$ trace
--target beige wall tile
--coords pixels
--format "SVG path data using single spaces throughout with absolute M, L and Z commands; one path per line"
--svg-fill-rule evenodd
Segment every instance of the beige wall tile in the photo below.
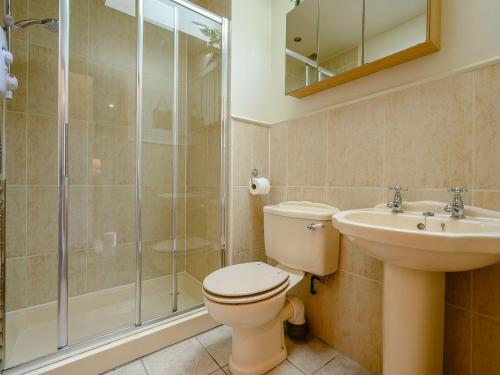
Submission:
M 268 195 L 259 195 L 257 196 L 250 196 L 251 214 L 251 221 L 252 235 L 251 250 L 256 250 L 264 248 L 264 218 L 263 207 L 268 204 Z
M 89 200 L 88 193 L 88 186 L 69 186 L 69 208 L 68 225 L 69 229 L 68 240 L 70 250 L 79 249 L 86 249 L 88 246 L 88 200 Z
M 142 237 L 144 241 L 159 240 L 170 238 L 172 234 L 172 199 L 165 196 L 164 189 L 157 187 L 144 187 L 142 191 L 143 196 L 142 197 Z
M 233 207 L 231 220 L 232 232 L 232 254 L 245 253 L 249 253 L 252 249 L 252 207 L 250 194 L 247 187 L 233 187 L 232 191 Z
M 471 351 L 470 335 L 471 319 L 471 314 L 469 312 L 446 305 L 445 316 L 444 349 L 443 368 L 443 375 L 470 375 Z
M 57 254 L 48 254 L 44 255 L 34 256 L 27 258 L 27 301 L 29 306 L 31 306 L 53 301 L 57 298 L 57 278 L 58 274 L 57 267 Z
M 155 248 L 159 249 L 163 249 L 162 245 L 162 241 L 144 241 L 143 244 L 143 255 L 142 262 L 143 276 L 143 280 L 146 280 L 163 276 L 167 275 L 172 273 L 172 252 L 154 250 Z
M 269 179 L 270 172 L 269 171 L 269 127 L 267 126 L 252 125 L 252 169 L 256 168 L 259 172 L 259 177 L 264 177 Z
M 187 210 L 186 217 L 187 225 L 186 229 L 187 237 L 193 237 L 202 238 L 206 235 L 207 229 L 207 208 L 205 204 L 208 192 L 206 187 L 188 187 L 188 196 L 186 204 Z
M 6 258 L 14 258 L 26 256 L 26 237 L 27 233 L 26 228 L 27 202 L 26 203 L 27 195 L 26 186 L 7 186 L 6 199 L 7 197 L 6 210 L 6 216 L 8 221 L 6 224 Z
M 287 183 L 287 164 L 288 130 L 289 122 L 285 122 L 283 123 L 277 124 L 270 127 L 270 181 L 272 186 L 285 186 Z
M 452 272 L 446 274 L 446 282 L 445 286 L 446 292 L 445 296 L 446 302 L 451 304 L 465 308 L 471 308 L 471 272 L 467 271 L 468 272 Z
M 220 197 L 220 189 L 217 187 L 207 188 L 207 198 L 205 202 L 206 208 L 206 233 L 205 238 L 209 241 L 218 244 L 220 240 L 220 226 L 221 224 L 220 220 L 221 216 Z
M 385 149 L 384 181 L 387 186 L 402 185 L 414 188 L 448 188 L 452 186 L 471 186 L 472 118 L 472 73 L 466 73 L 441 80 L 416 86 L 390 95 L 387 102 L 385 138 Z
M 480 207 L 492 210 L 500 211 L 500 191 L 473 191 L 473 198 L 474 206 Z
M 43 115 L 56 116 L 57 112 L 57 80 L 53 77 L 57 77 L 58 61 L 58 55 L 56 50 L 36 45 L 30 44 L 28 52 L 28 80 L 29 84 L 28 97 L 28 111 L 33 114 L 39 114 Z
M 22 185 L 26 184 L 26 126 L 27 126 L 25 113 L 7 112 L 5 114 L 5 122 L 6 160 L 6 178 L 9 185 Z M 7 104 L 10 101 L 6 101 Z
M 68 137 L 69 149 L 69 184 L 86 185 L 88 181 L 88 165 L 87 163 L 88 157 L 87 153 L 88 149 L 88 127 L 86 122 L 77 120 L 70 121 Z
M 366 255 L 361 252 L 354 243 L 345 236 L 341 236 L 340 245 L 340 260 L 339 265 L 340 269 L 377 281 L 382 281 L 383 269 L 383 263 L 376 259 Z
M 309 201 L 319 203 L 326 203 L 327 199 L 326 188 L 321 188 L 299 187 L 287 187 L 287 200 L 294 201 Z
M 328 186 L 337 187 L 359 186 L 368 187 L 382 187 L 385 113 L 385 97 L 380 97 L 333 110 L 328 113 Z
M 328 188 L 326 202 L 331 205 L 340 209 L 341 210 L 373 207 L 377 204 L 382 202 L 383 189 L 373 188 Z
M 28 255 L 43 254 L 55 252 L 58 247 L 57 237 L 58 233 L 58 199 L 57 186 L 29 186 L 27 193 L 27 251 Z
M 271 189 L 269 195 L 269 204 L 273 205 L 278 203 L 287 201 L 287 191 L 286 187 L 275 187 L 271 186 Z
M 97 124 L 92 124 L 89 128 L 88 143 L 89 183 L 96 185 L 131 185 L 135 184 L 135 160 L 136 156 L 135 145 L 135 129 L 133 128 L 118 126 L 109 126 Z
M 41 185 L 56 185 L 58 180 L 58 161 L 57 156 L 58 151 L 57 146 L 58 142 L 57 117 L 52 117 L 33 115 L 29 115 L 28 120 L 27 159 L 27 174 L 28 184 Z
M 371 281 L 343 272 L 337 272 L 327 287 L 326 299 L 327 311 L 327 318 L 325 322 L 326 342 L 331 346 L 344 353 L 364 366 L 373 373 L 381 374 L 382 358 L 382 305 L 381 301 L 382 289 L 380 282 Z M 359 301 L 365 301 L 361 305 Z
M 498 354 L 498 349 L 500 346 L 500 322 L 485 317 L 479 316 L 474 314 L 472 318 L 472 374 L 491 375 L 497 374 L 500 367 L 500 357 Z
M 173 177 L 172 163 L 173 153 L 172 146 L 164 144 L 160 144 L 149 142 L 143 142 L 142 155 L 142 181 L 143 185 L 156 186 L 163 186 L 165 188 L 171 189 Z M 132 165 L 135 158 L 135 154 L 130 154 L 130 161 Z M 179 164 L 179 169 L 182 169 L 182 165 Z
M 129 243 L 135 241 L 135 201 L 134 196 L 135 188 L 132 186 L 95 186 L 90 188 L 89 193 L 89 212 L 88 216 L 89 230 L 89 245 L 98 249 L 102 246 L 104 233 L 109 232 L 116 232 L 116 239 L 118 244 Z
M 500 293 L 493 292 L 493 288 L 496 289 L 500 284 L 500 264 L 475 270 L 472 272 L 473 282 L 473 310 L 500 319 Z
M 206 185 L 213 186 L 220 186 L 221 152 L 221 129 L 219 124 L 215 126 L 210 126 L 207 131 L 207 174 Z
M 206 129 L 197 129 L 189 132 L 188 137 L 189 141 L 189 145 L 187 159 L 187 183 L 191 186 L 205 186 L 206 184 L 208 171 L 207 170 L 207 133 Z
M 110 288 L 131 283 L 135 280 L 135 245 L 131 243 L 106 248 L 99 252 L 91 249 L 87 251 L 87 290 L 90 292 Z
M 233 185 L 238 186 L 247 186 L 252 168 L 252 160 L 251 156 L 252 152 L 252 126 L 232 119 L 232 147 L 233 169 Z
M 90 11 L 89 15 L 90 23 L 90 57 L 94 60 L 105 63 L 118 64 L 132 68 L 135 68 L 136 58 L 136 36 L 135 19 L 125 14 L 108 7 L 100 0 L 90 0 Z
M 135 80 L 135 69 L 129 69 L 110 64 L 96 63 L 94 62 L 90 64 L 89 71 L 91 86 L 89 116 L 89 120 L 99 124 L 129 126 L 135 126 Z
M 87 271 L 86 268 L 86 250 L 71 251 L 68 256 L 68 280 L 69 296 L 75 296 L 85 294 L 86 292 Z
M 85 60 L 75 58 L 71 58 L 69 65 L 69 112 L 70 124 L 72 119 L 84 120 L 88 120 L 88 111 L 90 98 L 93 93 L 93 79 L 89 73 L 89 63 Z
M 495 65 L 474 72 L 475 84 L 475 147 L 474 151 L 475 165 L 475 175 L 474 188 L 491 189 L 500 189 L 500 164 L 498 161 L 498 150 L 500 150 L 500 105 L 497 100 L 500 94 L 500 65 Z
M 287 182 L 289 186 L 326 186 L 327 132 L 327 113 L 319 113 L 306 118 L 299 119 L 292 122 L 288 129 L 288 180 Z
M 15 259 L 7 259 L 6 264 L 6 310 L 11 311 L 26 307 L 27 303 L 26 295 L 27 285 L 27 258 L 17 258 Z

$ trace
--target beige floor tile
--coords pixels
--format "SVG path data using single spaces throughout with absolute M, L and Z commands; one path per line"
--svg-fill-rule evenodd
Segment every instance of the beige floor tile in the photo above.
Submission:
M 232 329 L 227 326 L 219 326 L 219 327 L 203 333 L 197 336 L 198 341 L 200 342 L 220 366 L 226 366 L 229 362 L 229 358 L 231 353 L 232 337 Z
M 207 375 L 217 370 L 218 366 L 203 347 L 196 339 L 192 338 L 159 351 L 143 358 L 144 364 L 149 375 L 162 375 L 166 374 L 173 375 L 182 375 L 186 374 L 195 375 Z
M 317 372 L 314 374 L 321 375 L 370 375 L 371 373 L 360 365 L 342 354 L 338 354 L 335 358 Z
M 303 374 L 300 370 L 287 360 L 286 360 L 265 374 L 266 375 L 301 375 Z M 228 365 L 223 368 L 224 372 L 228 375 L 232 375 L 232 374 L 229 369 Z
M 215 371 L 210 374 L 211 375 L 223 375 L 227 374 L 221 369 L 219 369 Z
M 286 360 L 279 365 L 268 372 L 265 374 L 270 375 L 301 375 L 303 374 L 300 370 L 287 360 Z
M 314 339 L 306 343 L 296 343 L 286 337 L 286 344 L 288 351 L 288 360 L 296 367 L 306 374 L 312 374 L 318 370 L 336 356 L 337 352 L 327 345 L 318 339 Z
M 128 364 L 115 369 L 107 373 L 107 375 L 147 375 L 147 373 L 143 364 L 141 360 L 137 360 L 139 361 L 132 362 Z

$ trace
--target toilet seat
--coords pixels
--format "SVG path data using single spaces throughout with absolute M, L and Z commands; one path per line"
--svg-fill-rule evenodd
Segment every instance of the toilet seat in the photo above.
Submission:
M 287 289 L 290 283 L 290 274 L 282 269 L 270 266 L 262 262 L 251 262 L 231 266 L 217 270 L 205 278 L 203 285 L 203 292 L 205 297 L 215 302 L 230 304 L 236 304 L 256 302 L 269 298 Z
M 226 297 L 213 294 L 203 289 L 203 293 L 206 298 L 214 302 L 225 304 L 241 304 L 252 303 L 262 301 L 270 298 L 282 292 L 287 290 L 289 285 L 289 281 L 288 280 L 276 288 L 263 293 L 260 293 L 247 296 L 235 297 Z

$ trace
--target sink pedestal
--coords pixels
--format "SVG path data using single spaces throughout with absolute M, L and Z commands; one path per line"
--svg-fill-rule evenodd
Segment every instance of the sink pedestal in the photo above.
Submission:
M 400 267 L 384 262 L 383 317 L 383 375 L 438 375 L 442 374 L 445 292 L 445 273 L 423 271 Z

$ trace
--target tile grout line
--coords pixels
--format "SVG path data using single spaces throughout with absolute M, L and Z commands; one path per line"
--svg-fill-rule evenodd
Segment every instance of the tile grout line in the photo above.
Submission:
M 194 338 L 199 344 L 208 354 L 219 368 L 220 370 L 224 371 L 222 368 L 222 367 L 212 355 L 205 346 L 199 339 L 199 337 L 201 334 L 194 336 Z M 210 373 L 209 374 L 209 375 L 217 371 L 217 370 L 214 371 Z M 218 328 L 217 326 L 216 328 Z M 206 332 L 208 332 L 207 330 Z
M 146 375 L 150 375 L 149 374 L 146 367 L 144 362 L 143 359 L 146 356 L 139 358 L 139 360 L 142 366 L 143 367 L 146 374 Z

